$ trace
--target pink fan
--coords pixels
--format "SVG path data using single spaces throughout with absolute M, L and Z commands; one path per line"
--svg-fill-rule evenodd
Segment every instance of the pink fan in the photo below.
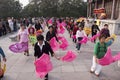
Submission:
M 102 65 L 103 66 L 110 65 L 110 64 L 119 60 L 120 60 L 120 53 L 116 54 L 118 55 L 112 56 L 111 51 L 111 49 L 109 47 L 104 57 L 98 60 L 98 63 Z
M 94 42 L 94 40 L 98 39 L 96 38 L 100 36 L 100 33 L 97 33 L 97 34 L 93 36 L 90 40 L 92 41 L 90 42 Z
M 50 24 L 52 24 L 52 18 L 47 22 Z
M 65 31 L 64 27 L 60 24 L 58 31 L 59 34 L 63 34 Z
M 114 62 L 115 62 L 119 60 L 120 60 L 120 52 L 118 53 L 116 54 L 118 55 L 113 56 L 113 58 Z
M 65 24 L 67 23 L 63 22 L 60 24 L 65 27 L 67 25 Z
M 28 43 L 16 43 L 11 45 L 10 44 L 9 48 L 12 52 L 16 53 L 20 53 L 23 52 L 28 49 Z
M 68 46 L 69 45 L 67 40 L 63 37 L 58 37 L 58 40 L 62 42 L 60 45 L 60 48 L 64 50 L 66 50 Z
M 55 37 L 53 37 L 50 41 L 50 45 L 54 51 L 57 51 L 59 48 L 59 43 L 57 42 Z
M 75 39 L 76 39 L 76 35 L 73 35 L 72 38 Z
M 50 59 L 49 55 L 48 55 L 44 53 L 38 60 L 36 60 L 34 64 L 35 64 L 36 69 L 36 73 L 37 77 L 44 78 L 47 73 L 51 71 L 53 67 L 51 62 Z
M 84 38 L 78 43 L 85 44 L 86 44 L 88 40 L 88 37 L 86 36 L 82 37 Z
M 65 56 L 62 57 L 61 60 L 67 62 L 71 62 L 76 59 L 76 54 L 74 52 L 70 51 L 68 51 Z
M 100 59 L 98 59 L 98 63 L 102 65 L 103 66 L 109 65 L 110 64 L 114 61 L 111 53 L 111 49 L 109 47 L 104 57 Z

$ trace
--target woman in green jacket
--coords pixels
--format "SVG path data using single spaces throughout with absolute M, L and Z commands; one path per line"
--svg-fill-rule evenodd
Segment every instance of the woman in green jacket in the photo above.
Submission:
M 105 35 L 100 35 L 99 40 L 100 41 L 96 43 L 94 47 L 94 52 L 92 64 L 91 71 L 89 72 L 94 73 L 95 73 L 96 76 L 100 76 L 99 75 L 101 71 L 102 67 L 98 62 L 98 58 L 99 59 L 103 58 L 106 53 L 108 45 L 107 44 L 105 41 L 106 37 Z

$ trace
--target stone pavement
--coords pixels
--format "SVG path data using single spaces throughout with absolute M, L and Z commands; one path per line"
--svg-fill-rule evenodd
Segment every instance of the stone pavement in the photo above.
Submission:
M 77 55 L 77 59 L 70 63 L 63 62 L 59 61 L 54 58 L 51 58 L 54 68 L 49 74 L 49 80 L 120 80 L 120 67 L 117 66 L 117 62 L 110 65 L 102 68 L 102 72 L 99 78 L 97 77 L 93 74 L 89 73 L 91 65 L 92 60 L 93 48 L 93 43 L 89 42 L 85 45 L 82 45 L 80 54 L 79 52 L 78 54 L 75 49 L 75 45 L 70 38 L 67 31 L 66 31 L 64 35 L 65 37 L 68 41 L 70 45 L 67 50 L 64 51 L 60 50 L 56 52 L 57 56 L 62 56 L 69 50 L 75 51 Z M 23 55 L 23 53 L 20 53 L 16 54 L 12 53 L 9 49 L 9 45 L 16 42 L 11 42 L 9 38 L 10 35 L 6 35 L 8 36 L 1 37 L 0 40 L 0 45 L 4 50 L 6 54 L 7 58 L 7 63 L 6 61 L 7 66 L 7 70 L 3 79 L 1 80 L 43 80 L 41 79 L 36 77 L 35 73 L 34 60 L 33 52 L 33 48 L 34 47 L 30 46 L 30 56 L 28 57 Z M 119 50 L 120 52 L 119 46 L 120 48 L 120 36 L 118 36 L 117 40 L 115 42 L 111 47 L 113 52 L 113 54 L 116 54 Z

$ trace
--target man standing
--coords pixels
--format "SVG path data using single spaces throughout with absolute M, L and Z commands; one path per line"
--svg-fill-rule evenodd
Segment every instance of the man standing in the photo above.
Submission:
M 92 26 L 92 37 L 97 34 L 97 31 L 101 31 L 100 30 L 97 24 L 96 23 L 98 22 L 94 21 L 94 24 Z M 94 42 L 95 42 L 95 41 L 94 40 Z

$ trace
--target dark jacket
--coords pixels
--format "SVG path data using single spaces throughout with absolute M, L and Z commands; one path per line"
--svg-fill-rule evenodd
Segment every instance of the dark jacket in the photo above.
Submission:
M 97 31 L 100 31 L 99 27 L 96 25 L 92 25 L 92 33 L 97 33 Z
M 49 30 L 46 35 L 46 41 L 50 41 L 54 36 L 58 42 L 58 37 L 57 39 L 55 32 L 52 32 L 52 35 Z
M 42 50 L 40 48 L 37 41 L 36 45 L 35 43 L 34 50 L 34 56 L 38 58 L 42 56 L 43 54 L 44 53 L 49 55 L 49 51 L 53 57 L 53 53 L 54 53 L 50 45 L 49 44 L 49 43 L 45 42 L 47 41 L 44 41 L 45 45 L 43 45 Z
M 35 23 L 35 27 L 36 31 L 42 29 L 43 29 L 40 23 L 36 24 Z
M 111 36 L 110 35 L 110 34 L 108 29 L 103 28 L 100 32 L 101 35 L 104 34 L 106 38 Z

